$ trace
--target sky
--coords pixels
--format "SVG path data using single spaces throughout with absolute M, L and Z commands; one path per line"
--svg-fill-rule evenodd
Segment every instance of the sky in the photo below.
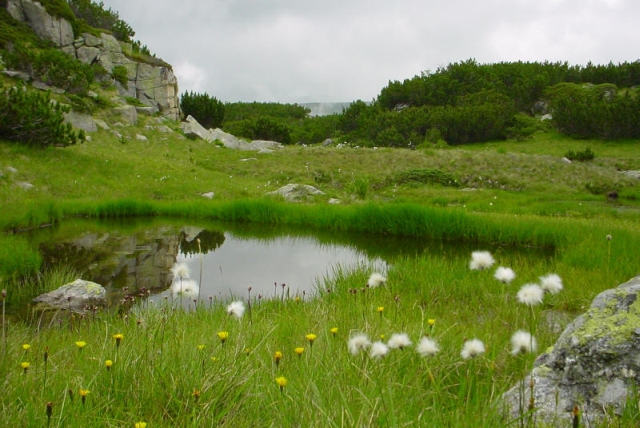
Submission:
M 561 61 L 574 65 L 619 63 L 640 60 L 640 0 L 251 0 L 103 0 L 104 8 L 110 8 L 132 27 L 140 41 L 159 57 L 171 64 L 178 78 L 179 90 L 206 93 L 224 102 L 271 102 L 290 103 L 372 101 L 390 81 L 402 81 L 452 63 L 473 59 L 482 64 L 519 61 Z

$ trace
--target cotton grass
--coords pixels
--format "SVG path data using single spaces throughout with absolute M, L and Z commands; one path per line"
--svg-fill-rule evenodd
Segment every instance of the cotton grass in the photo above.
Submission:
M 473 251 L 472 254 L 472 259 L 469 264 L 469 268 L 472 270 L 484 270 L 490 268 L 495 262 L 493 256 L 487 251 Z

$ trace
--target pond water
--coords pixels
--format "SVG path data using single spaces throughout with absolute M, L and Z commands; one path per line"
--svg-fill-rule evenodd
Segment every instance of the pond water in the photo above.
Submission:
M 117 302 L 126 294 L 147 293 L 150 299 L 156 301 L 173 297 L 172 288 L 180 290 L 183 283 L 174 275 L 176 265 L 184 264 L 189 272 L 189 278 L 199 286 L 198 297 L 204 301 L 211 299 L 247 298 L 251 286 L 251 297 L 272 298 L 286 293 L 290 296 L 313 296 L 319 287 L 325 287 L 325 279 L 331 279 L 336 269 L 349 270 L 361 268 L 386 274 L 398 257 L 432 253 L 456 257 L 469 258 L 471 251 L 479 249 L 472 245 L 447 244 L 403 237 L 333 232 L 251 223 L 223 223 L 203 220 L 167 219 L 136 219 L 120 220 L 68 219 L 52 227 L 24 232 L 31 243 L 38 248 L 43 256 L 45 268 L 53 266 L 66 266 L 76 269 L 82 279 L 93 281 L 104 286 L 112 302 Z

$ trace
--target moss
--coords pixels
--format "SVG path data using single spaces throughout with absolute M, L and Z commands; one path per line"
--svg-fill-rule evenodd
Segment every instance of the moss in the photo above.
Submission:
M 628 296 L 628 289 L 616 290 L 614 295 L 603 308 L 593 308 L 589 310 L 585 316 L 586 320 L 582 327 L 574 334 L 581 346 L 594 339 L 606 338 L 609 345 L 614 346 L 624 343 L 630 340 L 633 334 L 640 324 L 640 301 L 637 299 L 629 306 L 627 311 L 620 311 L 617 304 Z

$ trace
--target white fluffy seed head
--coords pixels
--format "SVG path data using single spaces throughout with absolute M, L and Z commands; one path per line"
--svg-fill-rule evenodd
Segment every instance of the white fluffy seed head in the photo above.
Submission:
M 406 333 L 395 333 L 391 335 L 391 336 L 387 344 L 389 348 L 394 349 L 402 349 L 408 347 L 412 345 L 412 343 L 409 337 Z
M 517 298 L 519 302 L 529 306 L 534 306 L 538 304 L 542 303 L 544 292 L 540 286 L 536 284 L 525 284 L 520 289 L 517 294 Z
M 540 277 L 540 285 L 543 290 L 552 294 L 556 294 L 560 292 L 563 287 L 562 280 L 559 275 L 555 274 L 549 274 L 544 276 Z
M 375 341 L 371 346 L 370 350 L 370 354 L 371 358 L 376 359 L 380 359 L 384 357 L 388 354 L 389 351 L 389 347 L 387 345 L 380 341 Z
M 235 317 L 237 319 L 241 319 L 244 314 L 245 310 L 245 306 L 243 302 L 244 301 L 234 301 L 227 306 L 227 311 L 228 315 Z
M 422 357 L 432 356 L 436 354 L 440 350 L 438 345 L 436 341 L 427 337 L 422 337 L 417 345 L 416 350 Z
M 470 262 L 469 266 L 471 270 L 484 270 L 490 268 L 495 262 L 493 256 L 487 251 L 473 251 L 472 254 L 472 259 Z
M 511 342 L 512 348 L 511 352 L 514 356 L 519 354 L 523 354 L 537 351 L 537 342 L 535 338 L 528 332 L 521 330 L 515 332 L 511 338 Z
M 351 336 L 348 342 L 348 348 L 351 354 L 355 355 L 371 346 L 371 343 L 367 335 L 363 333 L 357 333 Z
M 385 284 L 387 280 L 388 279 L 381 274 L 377 272 L 373 272 L 370 276 L 366 284 L 370 287 L 377 287 Z
M 503 267 L 501 266 L 496 269 L 494 276 L 497 280 L 506 284 L 509 284 L 516 277 L 515 273 L 512 269 L 508 267 Z
M 476 357 L 484 353 L 485 349 L 484 343 L 478 339 L 472 339 L 466 341 L 463 346 L 461 353 L 461 357 L 464 359 L 468 359 Z

